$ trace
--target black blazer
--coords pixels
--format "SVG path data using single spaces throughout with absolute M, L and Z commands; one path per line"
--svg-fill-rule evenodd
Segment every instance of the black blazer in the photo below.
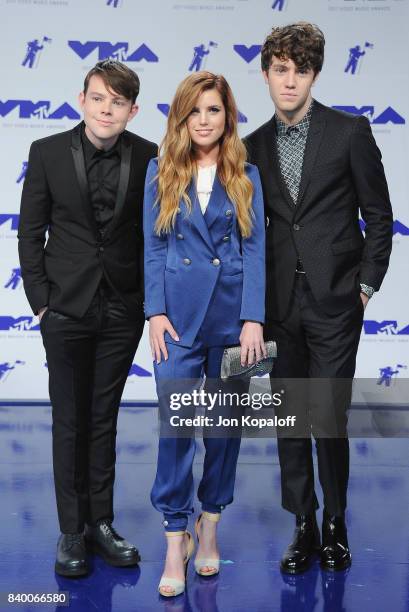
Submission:
M 392 211 L 380 152 L 376 144 L 367 119 L 331 109 L 315 101 L 308 133 L 298 200 L 295 206 L 280 172 L 275 132 L 275 123 L 273 118 L 245 138 L 249 161 L 258 166 L 262 181 L 267 227 L 266 246 L 267 285 L 266 290 L 266 319 L 283 320 L 287 312 L 294 279 L 297 257 L 301 258 L 314 298 L 325 313 L 334 314 L 353 307 L 359 298 L 361 282 L 378 290 L 387 271 L 392 244 Z M 364 239 L 359 226 L 359 210 L 366 225 Z
M 103 240 L 99 236 L 91 204 L 88 197 L 88 186 L 80 134 L 81 124 L 72 130 L 38 140 L 31 144 L 28 167 L 22 195 L 18 236 L 20 262 L 26 295 L 34 314 L 45 305 L 64 314 L 79 318 L 84 315 L 104 274 L 133 315 L 139 310 L 142 317 L 143 291 L 143 244 L 142 221 L 144 181 L 149 160 L 158 154 L 156 145 L 128 131 L 123 132 L 121 143 L 121 164 L 117 197 L 113 219 Z

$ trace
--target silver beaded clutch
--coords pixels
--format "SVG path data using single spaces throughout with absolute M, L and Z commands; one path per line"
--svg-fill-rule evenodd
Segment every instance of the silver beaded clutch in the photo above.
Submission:
M 267 355 L 268 356 L 251 365 L 242 366 L 240 358 L 241 350 L 240 345 L 227 348 L 224 351 L 221 366 L 221 379 L 226 380 L 236 378 L 249 378 L 255 376 L 262 376 L 271 372 L 273 367 L 274 360 L 277 356 L 277 347 L 275 341 L 269 341 L 265 343 Z

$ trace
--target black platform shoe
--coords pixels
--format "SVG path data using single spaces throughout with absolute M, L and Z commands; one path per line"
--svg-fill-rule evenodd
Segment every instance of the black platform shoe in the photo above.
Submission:
M 347 531 L 344 518 L 339 516 L 330 516 L 324 509 L 322 528 L 321 568 L 332 571 L 343 570 L 351 566 L 351 555 L 348 544 Z
M 84 537 L 82 533 L 76 534 L 61 534 L 58 541 L 57 548 L 57 553 L 55 565 L 55 572 L 61 576 L 72 577 L 85 576 L 88 572 L 88 566 L 86 556 L 86 551 Z
M 315 513 L 307 515 L 296 515 L 296 526 L 292 543 L 288 547 L 282 558 L 280 565 L 281 571 L 287 574 L 297 574 L 306 571 L 311 565 L 320 549 L 320 536 L 318 526 L 316 520 Z
M 140 560 L 140 556 L 138 550 L 131 544 L 118 534 L 112 526 L 111 522 L 107 520 L 103 520 L 98 522 L 95 526 L 86 526 L 85 536 L 87 545 L 92 552 L 102 557 L 105 562 L 113 566 L 124 567 L 137 565 Z

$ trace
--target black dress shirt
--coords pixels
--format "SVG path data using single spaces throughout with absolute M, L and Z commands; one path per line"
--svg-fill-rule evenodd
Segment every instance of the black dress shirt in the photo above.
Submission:
M 89 200 L 94 212 L 95 219 L 102 238 L 103 238 L 108 225 L 112 220 L 114 213 L 119 180 L 121 158 L 120 153 L 120 135 L 114 146 L 110 149 L 106 151 L 97 149 L 88 138 L 83 127 L 82 130 L 82 140 L 86 171 L 88 183 Z
M 87 137 L 83 125 L 81 133 L 88 187 L 89 201 L 93 209 L 94 217 L 102 240 L 105 235 L 109 224 L 112 220 L 114 213 L 119 181 L 121 158 L 120 152 L 121 148 L 121 134 L 113 147 L 106 151 L 97 149 Z M 126 308 L 104 274 L 88 311 L 89 313 L 99 310 L 102 306 L 106 314 L 115 318 L 127 316 Z

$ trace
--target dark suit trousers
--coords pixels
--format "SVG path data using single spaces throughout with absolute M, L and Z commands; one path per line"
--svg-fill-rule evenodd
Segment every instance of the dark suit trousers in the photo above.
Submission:
M 319 479 L 322 487 L 325 507 L 330 514 L 340 516 L 345 512 L 349 471 L 349 445 L 347 435 L 347 411 L 350 405 L 352 385 L 363 318 L 363 305 L 358 293 L 355 307 L 336 315 L 328 315 L 321 311 L 311 293 L 306 275 L 296 273 L 288 314 L 281 323 L 267 318 L 265 328 L 265 338 L 277 340 L 278 357 L 271 378 L 273 392 L 278 383 L 277 379 L 310 379 L 297 381 L 300 391 L 288 405 L 288 413 L 295 414 L 305 427 L 302 434 L 292 438 L 287 430 L 282 436 L 278 431 L 278 451 L 281 470 L 282 500 L 283 507 L 294 514 L 309 514 L 319 507 L 314 488 L 314 475 L 312 453 L 312 434 L 316 443 Z M 291 381 L 287 380 L 286 384 L 291 392 Z
M 82 532 L 85 524 L 104 519 L 113 520 L 113 493 L 116 453 L 116 428 L 119 404 L 130 367 L 143 330 L 144 321 L 142 311 L 131 319 L 120 299 L 102 282 L 89 308 L 83 318 L 78 320 L 49 309 L 43 314 L 40 325 L 49 371 L 49 390 L 52 407 L 53 427 L 53 465 L 59 522 L 62 533 Z

